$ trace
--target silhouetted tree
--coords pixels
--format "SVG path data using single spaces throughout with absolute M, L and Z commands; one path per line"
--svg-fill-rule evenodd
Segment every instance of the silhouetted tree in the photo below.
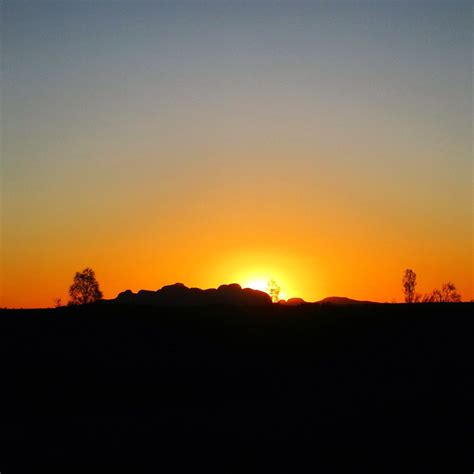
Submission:
M 437 289 L 433 290 L 431 297 L 432 302 L 446 303 L 453 302 L 461 302 L 461 297 L 459 293 L 457 293 L 455 285 L 451 282 L 447 282 L 442 286 L 441 290 Z
M 451 282 L 447 282 L 449 283 L 444 284 L 442 288 L 441 292 L 443 296 L 443 302 L 460 302 L 461 300 L 461 294 L 457 293 L 455 285 Z
M 80 272 L 76 272 L 73 282 L 69 290 L 70 300 L 69 304 L 86 304 L 94 302 L 102 298 L 102 293 L 99 288 L 99 285 L 95 277 L 94 270 L 87 268 Z
M 421 300 L 421 303 L 428 303 L 433 302 L 433 295 L 431 294 L 424 294 Z
M 280 287 L 274 279 L 272 279 L 268 282 L 267 287 L 267 292 L 270 296 L 272 300 L 273 303 L 277 303 L 279 301 L 279 297 L 281 289 Z
M 451 281 L 442 286 L 441 290 L 439 289 L 434 289 L 430 295 L 424 295 L 423 302 L 441 303 L 460 302 L 461 300 L 461 294 L 457 293 L 455 285 Z
M 414 271 L 410 269 L 406 269 L 404 275 L 403 280 L 403 286 L 405 298 L 405 303 L 411 303 L 415 302 L 416 292 L 415 294 L 416 280 L 416 275 Z
M 443 296 L 440 290 L 438 289 L 434 289 L 432 293 L 430 298 L 430 302 L 435 302 L 439 303 L 443 302 Z
M 54 303 L 56 308 L 58 308 L 62 306 L 62 299 L 58 297 L 54 299 Z

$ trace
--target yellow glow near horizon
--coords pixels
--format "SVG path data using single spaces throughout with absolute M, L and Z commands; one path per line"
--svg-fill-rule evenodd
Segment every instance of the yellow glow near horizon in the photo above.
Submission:
M 268 287 L 269 283 L 272 278 L 259 278 L 257 279 L 252 279 L 245 282 L 242 286 L 244 288 L 250 288 L 256 290 L 262 291 L 266 293 L 268 293 Z M 280 295 L 280 299 L 286 299 L 286 297 L 285 292 L 281 288 Z M 276 281 L 279 286 L 281 287 L 280 281 Z
M 243 285 L 244 288 L 249 288 L 265 292 L 267 292 L 268 280 L 269 279 L 259 279 L 255 280 L 252 280 L 245 283 Z

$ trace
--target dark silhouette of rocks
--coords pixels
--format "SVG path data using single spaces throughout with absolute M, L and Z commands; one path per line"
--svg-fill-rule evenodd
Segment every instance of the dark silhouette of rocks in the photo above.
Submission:
M 296 297 L 294 298 L 290 298 L 287 300 L 280 300 L 279 303 L 280 304 L 287 306 L 297 306 L 307 303 L 301 298 Z
M 189 288 L 180 282 L 172 285 L 168 285 L 156 291 L 145 290 L 141 290 L 137 293 L 127 290 L 119 294 L 116 299 L 110 302 L 144 305 L 169 306 L 199 306 L 216 305 L 259 306 L 271 304 L 271 298 L 267 293 L 249 288 L 242 289 L 240 285 L 236 284 L 222 285 L 215 289 L 208 289 L 204 290 L 197 288 Z
M 167 285 L 156 291 L 148 290 L 141 290 L 135 293 L 128 289 L 109 302 L 141 305 L 162 306 L 197 306 L 220 305 L 253 306 L 272 305 L 271 297 L 267 293 L 249 288 L 242 288 L 238 283 L 220 285 L 217 289 L 212 288 L 210 289 L 190 288 L 181 283 L 176 283 L 172 285 Z M 331 296 L 312 304 L 348 305 L 367 304 L 374 304 L 374 302 L 368 301 L 360 301 L 345 297 Z M 280 300 L 278 304 L 286 306 L 299 306 L 305 304 L 310 304 L 301 298 L 294 297 L 287 300 Z

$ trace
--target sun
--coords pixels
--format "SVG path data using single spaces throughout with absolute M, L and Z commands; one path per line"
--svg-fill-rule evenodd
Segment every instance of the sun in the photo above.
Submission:
M 269 279 L 254 279 L 256 280 L 252 280 L 245 283 L 244 287 L 250 288 L 256 290 L 267 292 L 268 283 Z
M 268 295 L 269 288 L 269 284 L 272 278 L 268 277 L 269 278 L 264 278 L 250 279 L 244 283 L 243 288 L 249 288 L 267 293 Z M 280 291 L 279 299 L 286 299 L 286 295 L 284 291 Z M 277 281 L 277 284 L 280 285 L 279 281 Z

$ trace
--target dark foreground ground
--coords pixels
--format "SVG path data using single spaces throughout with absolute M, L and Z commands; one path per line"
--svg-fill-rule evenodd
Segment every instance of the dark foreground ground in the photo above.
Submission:
M 30 472 L 46 466 L 48 472 L 134 472 L 361 472 L 473 472 L 474 414 L 473 340 L 474 318 L 472 304 L 421 305 L 375 305 L 344 307 L 319 306 L 250 308 L 224 307 L 178 309 L 108 306 L 0 312 L 0 470 L 2 474 Z

